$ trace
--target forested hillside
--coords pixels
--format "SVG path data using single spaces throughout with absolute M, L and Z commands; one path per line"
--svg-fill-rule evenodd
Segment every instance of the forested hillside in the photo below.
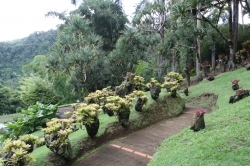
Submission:
M 22 74 L 22 66 L 31 62 L 36 55 L 43 55 L 48 53 L 49 49 L 53 44 L 56 40 L 57 36 L 57 30 L 50 30 L 46 32 L 36 32 L 32 34 L 25 38 L 8 42 L 0 42 L 0 83 L 5 85 L 8 86 L 15 86 L 12 84 L 10 85 L 11 81 L 12 83 L 14 82 L 10 80 L 13 79 L 18 75 Z M 13 83 L 15 84 L 18 82 L 16 81 Z

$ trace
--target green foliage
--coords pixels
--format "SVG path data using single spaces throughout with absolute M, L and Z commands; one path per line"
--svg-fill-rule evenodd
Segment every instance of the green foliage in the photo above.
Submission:
M 35 102 L 40 102 L 46 104 L 55 104 L 59 102 L 61 98 L 58 95 L 54 89 L 52 83 L 41 78 L 36 76 L 32 76 L 24 78 L 20 81 L 20 92 L 19 90 L 21 100 L 27 105 L 32 105 L 37 103 Z
M 15 95 L 17 94 L 10 89 L 10 88 L 3 86 L 0 83 L 0 115 L 7 114 L 16 113 L 16 109 L 19 107 L 25 106 L 24 105 L 17 95 Z
M 150 88 L 151 87 L 155 85 L 156 87 L 161 88 L 161 84 L 158 82 L 159 81 L 154 78 L 151 78 L 150 83 L 146 83 L 148 84 L 146 86 Z
M 17 76 L 18 78 L 21 74 L 22 76 L 22 66 L 27 64 L 31 62 L 33 58 L 37 55 L 43 55 L 47 54 L 49 49 L 56 40 L 57 32 L 57 30 L 50 30 L 46 32 L 36 32 L 32 34 L 25 38 L 13 41 L 5 42 L 0 42 L 0 60 L 1 58 L 0 65 L 0 83 L 4 84 L 6 86 L 12 87 L 12 88 L 17 86 L 18 85 L 18 81 Z
M 183 77 L 178 73 L 174 72 L 170 72 L 169 74 L 164 77 L 165 80 L 163 84 L 161 85 L 164 87 L 171 90 L 171 92 L 172 94 L 174 90 L 175 91 L 180 88 L 180 83 L 184 81 Z
M 79 123 L 81 128 L 81 124 L 88 125 L 86 126 L 91 126 L 92 123 L 94 123 L 94 119 L 98 118 L 99 113 L 101 112 L 100 107 L 98 104 L 87 104 L 83 103 L 81 104 L 77 104 L 73 106 L 76 112 L 74 112 L 73 116 L 72 114 L 72 118 L 75 118 Z
M 144 78 L 140 76 L 135 76 L 133 79 L 133 84 L 135 88 L 135 89 L 140 90 L 144 90 L 145 89 Z
M 121 1 L 119 0 L 114 1 L 112 0 L 84 0 L 77 10 L 76 9 L 75 13 L 79 13 L 82 17 L 91 21 L 91 25 L 90 25 L 92 32 L 102 37 L 104 41 L 103 48 L 103 50 L 108 51 L 110 51 L 114 49 L 115 44 L 118 39 L 120 35 L 120 31 L 122 31 L 125 27 L 125 25 L 128 21 L 123 11 Z
M 5 166 L 19 166 L 28 165 L 30 161 L 35 161 L 35 159 L 31 156 L 27 154 L 30 149 L 30 145 L 26 144 L 24 141 L 18 140 L 13 141 L 8 139 L 7 139 L 3 148 L 4 155 L 2 159 L 0 159 L 0 163 L 4 164 L 2 165 Z
M 122 98 L 118 96 L 111 96 L 107 97 L 107 104 L 106 102 L 105 107 L 115 112 L 119 111 L 119 109 L 126 108 L 130 108 L 133 104 L 134 98 L 130 96 L 132 96 L 132 94 L 130 95 L 124 97 L 126 98 Z
M 122 76 L 126 75 L 127 72 L 134 72 L 140 60 L 146 60 L 147 58 L 146 54 L 147 56 L 146 50 L 147 50 L 150 43 L 147 40 L 147 36 L 136 29 L 127 27 L 123 32 L 122 36 L 119 39 L 116 44 L 116 49 L 113 50 L 109 55 L 109 62 L 114 65 L 110 66 L 110 70 L 112 71 L 113 76 L 121 82 L 122 78 Z
M 26 73 L 33 73 L 38 75 L 42 77 L 46 76 L 47 72 L 46 68 L 47 56 L 43 55 L 36 55 L 31 63 L 24 65 L 23 68 Z
M 101 90 L 96 90 L 95 92 L 89 93 L 87 97 L 84 98 L 84 100 L 85 102 L 90 104 L 91 103 L 95 103 L 101 106 L 102 105 L 106 102 L 106 97 L 111 96 L 115 95 L 114 94 L 114 91 L 112 91 L 110 86 L 105 88 L 104 88 Z
M 46 122 L 50 121 L 50 119 L 54 118 L 58 107 L 58 105 L 45 105 L 41 103 L 37 102 L 36 105 L 34 105 L 30 106 L 27 110 L 22 110 L 21 115 L 22 113 L 22 117 L 13 119 L 13 121 L 9 122 L 5 122 L 4 125 L 8 127 L 7 128 L 4 132 L 1 132 L 1 141 L 3 142 L 6 138 L 16 139 L 21 135 L 27 134 L 35 131 L 45 125 Z
M 102 59 L 103 51 L 102 53 L 101 47 L 103 43 L 101 37 L 91 33 L 89 26 L 90 22 L 88 20 L 84 19 L 79 15 L 76 15 L 71 17 L 68 24 L 66 24 L 60 32 L 58 38 L 57 42 L 52 46 L 48 60 L 47 65 L 48 70 L 53 74 L 56 73 L 63 73 L 67 75 L 70 79 L 71 83 L 70 83 L 73 87 L 72 91 L 77 95 L 78 99 L 80 99 L 82 91 L 85 87 L 85 83 L 87 79 L 93 78 L 92 73 L 96 72 L 94 69 L 98 60 Z M 60 79 L 58 76 L 52 79 Z M 60 81 L 55 81 L 58 83 Z M 93 83 L 91 81 L 91 86 Z
M 229 49 L 227 44 L 221 37 L 217 35 L 215 30 L 211 30 L 211 32 L 205 36 L 204 35 L 204 40 L 203 38 L 201 46 L 202 58 L 204 60 L 209 60 L 210 62 L 211 56 L 211 51 L 212 39 L 210 34 L 214 35 L 215 44 L 216 52 L 216 59 L 218 59 L 218 55 L 223 54 L 227 54 L 229 53 Z M 250 36 L 249 33 L 246 33 L 246 29 L 247 31 L 250 27 L 249 23 L 248 25 L 244 25 L 245 32 L 244 30 L 243 32 L 243 25 L 239 25 L 238 31 L 237 50 L 235 51 L 244 50 L 244 46 L 241 44 L 243 43 L 248 40 L 249 40 Z M 228 33 L 227 30 L 228 26 L 226 25 L 219 25 L 218 27 L 223 34 L 227 34 Z M 235 61 L 238 63 L 240 62 Z
M 58 155 L 66 159 L 70 159 L 72 156 L 72 151 L 70 142 L 68 137 L 70 133 L 74 130 L 73 119 L 51 119 L 53 120 L 47 123 L 47 128 L 43 129 L 45 141 L 45 145 L 53 152 Z
M 25 134 L 27 135 L 19 136 L 19 140 L 25 142 L 25 144 L 30 145 L 30 149 L 28 151 L 30 154 L 34 149 L 35 147 L 34 146 L 35 144 L 37 149 L 39 147 L 43 145 L 44 145 L 45 141 L 44 143 L 44 138 L 38 139 L 38 137 L 31 134 Z

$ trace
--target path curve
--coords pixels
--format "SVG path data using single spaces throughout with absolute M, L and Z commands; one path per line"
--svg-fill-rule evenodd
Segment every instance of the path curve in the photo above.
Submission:
M 173 135 L 178 133 L 190 125 L 196 110 L 201 109 L 201 107 L 196 105 L 186 104 L 185 108 L 182 114 L 177 117 L 165 120 L 155 125 L 135 133 L 130 135 L 124 139 L 113 142 L 105 146 L 98 151 L 92 154 L 83 160 L 82 160 L 77 163 L 73 165 L 75 166 L 114 166 L 145 166 L 149 163 L 157 148 L 165 139 Z M 208 114 L 210 112 L 205 109 Z

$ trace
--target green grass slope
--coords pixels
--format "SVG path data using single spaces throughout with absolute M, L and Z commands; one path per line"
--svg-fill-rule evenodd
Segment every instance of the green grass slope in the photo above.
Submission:
M 167 139 L 163 142 L 157 150 L 148 166 L 176 165 L 178 166 L 183 165 L 187 166 L 206 165 L 212 166 L 223 165 L 237 166 L 242 165 L 249 165 L 250 161 L 249 155 L 250 153 L 250 97 L 244 99 L 233 104 L 228 104 L 229 97 L 235 94 L 231 87 L 231 83 L 230 80 L 236 79 L 240 79 L 239 86 L 242 88 L 250 89 L 250 72 L 243 68 L 234 71 L 221 74 L 216 76 L 215 80 L 211 82 L 204 80 L 199 84 L 189 88 L 190 94 L 186 99 L 192 101 L 191 98 L 195 99 L 194 97 L 207 92 L 218 94 L 218 103 L 219 109 L 213 110 L 214 111 L 205 117 L 206 128 L 198 132 L 194 132 L 188 128 L 184 129 L 182 132 Z

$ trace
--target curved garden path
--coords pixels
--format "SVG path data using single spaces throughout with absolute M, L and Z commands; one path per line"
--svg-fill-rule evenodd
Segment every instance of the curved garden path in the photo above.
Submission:
M 156 151 L 157 147 L 167 138 L 181 131 L 185 128 L 189 126 L 193 118 L 194 114 L 197 109 L 201 109 L 201 107 L 196 105 L 186 104 L 185 108 L 182 114 L 177 117 L 172 118 L 161 122 L 155 125 L 140 131 L 132 134 L 123 139 L 118 140 L 104 146 L 104 147 L 75 164 L 74 166 L 132 166 L 146 166 L 149 162 Z M 210 111 L 206 110 L 207 114 Z

